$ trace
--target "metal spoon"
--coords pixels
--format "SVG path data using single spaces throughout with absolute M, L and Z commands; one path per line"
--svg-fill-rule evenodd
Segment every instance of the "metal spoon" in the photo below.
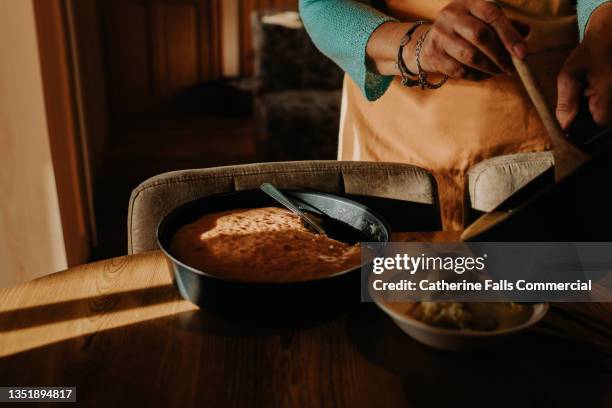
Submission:
M 325 231 L 321 228 L 311 216 L 305 213 L 299 208 L 286 196 L 279 190 L 275 187 L 269 183 L 264 183 L 260 185 L 260 189 L 288 209 L 300 217 L 305 224 L 309 227 L 316 233 L 325 235 Z

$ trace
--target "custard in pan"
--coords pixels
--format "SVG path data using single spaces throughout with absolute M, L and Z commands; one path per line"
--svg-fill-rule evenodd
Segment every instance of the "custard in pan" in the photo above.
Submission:
M 303 225 L 299 217 L 285 209 L 274 207 L 251 209 L 238 209 L 208 214 L 193 223 L 181 227 L 173 237 L 171 243 L 171 252 L 183 263 L 209 274 L 228 279 L 257 282 L 285 282 L 310 280 L 332 275 L 339 272 L 358 267 L 361 261 L 361 249 L 359 244 L 351 245 L 312 232 Z

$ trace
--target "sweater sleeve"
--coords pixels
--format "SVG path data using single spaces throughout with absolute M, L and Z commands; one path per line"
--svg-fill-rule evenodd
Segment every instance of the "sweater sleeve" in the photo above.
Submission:
M 606 3 L 608 3 L 612 0 L 577 0 L 577 14 L 580 37 L 582 39 L 591 14 L 600 6 Z
M 306 29 L 318 49 L 342 68 L 353 80 L 359 87 L 368 100 L 373 101 L 382 96 L 394 77 L 377 74 L 369 69 L 366 62 L 366 45 L 372 33 L 383 23 L 395 20 L 368 5 L 366 0 L 299 0 L 300 14 Z M 582 38 L 590 16 L 596 8 L 612 0 L 577 0 L 577 10 L 579 31 Z
M 361 1 L 347 0 L 300 0 L 299 5 L 301 18 L 308 33 L 319 50 L 342 68 L 353 80 L 359 87 L 368 100 L 373 101 L 382 96 L 392 81 L 393 76 L 386 76 L 375 73 L 368 68 L 366 61 L 366 45 L 372 33 L 382 24 L 389 21 L 395 21 L 392 17 L 386 15 Z

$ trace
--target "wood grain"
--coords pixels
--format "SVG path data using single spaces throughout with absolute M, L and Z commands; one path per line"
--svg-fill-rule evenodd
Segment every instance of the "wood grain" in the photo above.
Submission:
M 222 75 L 221 1 L 217 0 L 110 0 L 96 2 L 101 10 L 101 48 L 89 52 L 92 56 L 103 54 L 108 68 L 106 74 L 110 89 L 108 93 L 111 101 L 111 119 L 115 121 L 136 114 L 156 112 L 169 108 L 178 99 L 185 96 L 186 90 L 195 88 L 206 81 L 220 79 Z M 96 16 L 80 13 L 79 17 L 91 20 Z
M 91 171 L 94 175 L 98 174 L 104 162 L 103 155 L 108 143 L 108 115 L 106 77 L 102 42 L 98 4 L 96 0 L 65 0 L 73 55 L 77 68 L 74 73 L 80 108 L 82 112 L 82 125 L 87 141 Z
M 86 335 L 100 331 L 162 317 L 172 313 L 196 309 L 185 302 L 180 301 L 171 285 L 171 280 L 164 261 L 160 254 L 156 253 L 151 256 L 144 255 L 131 259 L 124 257 L 96 263 L 83 265 L 58 274 L 32 281 L 25 285 L 2 291 L 0 302 L 0 330 L 3 334 L 0 338 L 0 356 L 42 346 L 66 339 L 73 334 Z M 18 309 L 22 317 L 9 326 L 4 318 Z M 138 313 L 131 313 L 133 304 L 138 304 Z M 17 304 L 12 299 L 20 299 Z M 36 296 L 27 296 L 34 292 Z M 134 273 L 140 271 L 147 273 Z
M 612 378 L 598 369 L 596 358 L 568 343 L 533 333 L 517 337 L 507 348 L 484 353 L 456 354 L 432 350 L 408 338 L 379 310 L 372 304 L 349 304 L 346 309 L 321 319 L 280 324 L 236 320 L 200 309 L 179 298 L 172 286 L 168 267 L 162 255 L 156 251 L 82 266 L 0 291 L 0 385 L 76 385 L 78 402 L 88 406 L 110 406 L 133 404 L 139 406 L 336 406 L 344 407 L 395 406 L 453 406 L 494 404 L 498 406 L 610 406 Z M 445 233 L 404 233 L 395 237 L 410 240 L 456 240 L 456 236 Z

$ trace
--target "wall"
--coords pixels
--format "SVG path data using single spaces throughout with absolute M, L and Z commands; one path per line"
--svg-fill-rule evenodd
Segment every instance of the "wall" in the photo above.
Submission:
M 64 269 L 67 265 L 54 172 L 49 144 L 33 6 L 31 0 L 0 0 L 0 287 L 7 286 L 55 271 Z

